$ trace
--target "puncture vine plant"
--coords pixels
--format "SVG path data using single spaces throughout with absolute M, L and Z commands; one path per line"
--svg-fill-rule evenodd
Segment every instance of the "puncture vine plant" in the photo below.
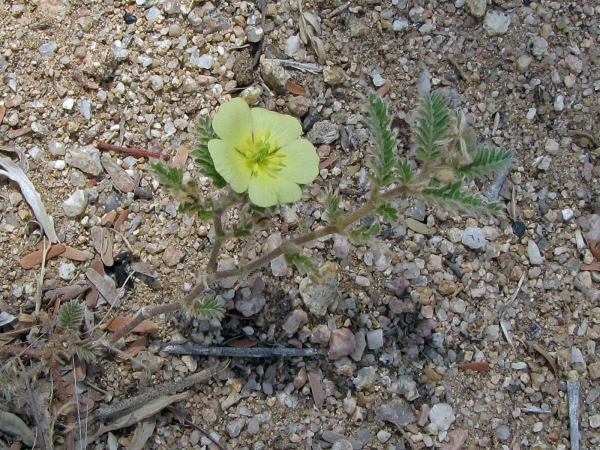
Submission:
M 301 185 L 311 183 L 318 175 L 319 158 L 313 145 L 301 137 L 301 125 L 295 118 L 260 108 L 251 108 L 240 98 L 224 103 L 211 121 L 210 117 L 201 119 L 198 128 L 198 145 L 193 155 L 203 174 L 211 180 L 217 190 L 212 196 L 204 196 L 196 180 L 186 179 L 183 169 L 158 163 L 151 166 L 167 191 L 172 192 L 180 202 L 180 211 L 196 214 L 202 221 L 212 221 L 214 242 L 207 266 L 197 286 L 181 300 L 181 306 L 190 315 L 207 319 L 221 318 L 224 313 L 223 305 L 210 289 L 212 283 L 227 277 L 246 275 L 282 255 L 301 272 L 317 272 L 319 267 L 301 250 L 304 244 L 332 234 L 344 235 L 358 243 L 377 238 L 383 222 L 393 224 L 403 219 L 394 202 L 401 197 L 421 198 L 428 204 L 456 213 L 464 213 L 476 216 L 503 216 L 502 207 L 498 202 L 487 202 L 480 197 L 466 191 L 464 187 L 474 180 L 493 177 L 513 162 L 513 153 L 505 149 L 483 146 L 477 143 L 473 129 L 467 123 L 464 115 L 449 109 L 447 99 L 439 92 L 432 92 L 422 99 L 416 113 L 413 126 L 414 151 L 400 155 L 398 137 L 391 127 L 392 118 L 384 101 L 373 93 L 366 100 L 364 123 L 371 129 L 374 145 L 370 148 L 369 173 L 370 187 L 365 203 L 349 213 L 340 208 L 341 197 L 337 190 L 325 188 L 322 204 L 327 225 L 286 239 L 279 247 L 248 263 L 229 270 L 217 270 L 222 244 L 230 238 L 250 238 L 279 203 L 294 203 L 302 197 Z M 368 225 L 360 224 L 360 219 L 367 215 L 375 216 L 375 220 Z M 226 214 L 234 208 L 237 212 L 225 221 Z

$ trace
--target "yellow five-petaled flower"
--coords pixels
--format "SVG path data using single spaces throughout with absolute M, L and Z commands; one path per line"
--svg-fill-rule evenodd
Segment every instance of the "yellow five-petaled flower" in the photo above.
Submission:
M 219 139 L 210 140 L 208 147 L 217 172 L 229 183 L 234 191 L 240 193 L 248 191 L 251 202 L 261 207 L 267 207 L 282 203 L 291 203 L 300 199 L 302 194 L 299 184 L 311 183 L 318 175 L 319 158 L 313 145 L 307 140 L 299 138 L 302 131 L 300 123 L 295 118 L 260 108 L 251 109 L 243 99 L 237 98 L 222 105 L 213 119 L 213 128 Z

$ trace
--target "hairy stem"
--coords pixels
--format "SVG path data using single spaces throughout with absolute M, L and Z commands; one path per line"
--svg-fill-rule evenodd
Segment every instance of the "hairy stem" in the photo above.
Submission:
M 216 263 L 222 243 L 222 238 L 216 239 L 209 261 L 209 268 L 214 267 L 213 272 L 209 271 L 204 278 L 193 287 L 191 291 L 180 300 L 155 307 L 150 309 L 142 308 L 136 313 L 131 322 L 111 336 L 108 340 L 109 345 L 115 344 L 118 340 L 127 335 L 144 320 L 149 320 L 161 314 L 165 314 L 181 310 L 183 305 L 190 304 L 205 290 L 208 284 L 229 277 L 248 274 L 258 269 L 279 256 L 283 255 L 290 245 L 301 246 L 318 239 L 334 233 L 340 233 L 359 219 L 375 210 L 378 206 L 380 200 L 390 200 L 400 195 L 406 194 L 414 190 L 406 186 L 399 186 L 379 195 L 376 190 L 372 190 L 372 195 L 368 202 L 352 212 L 345 215 L 338 225 L 330 225 L 286 241 L 270 252 L 250 262 L 235 269 L 216 271 Z M 217 237 L 225 236 L 222 221 L 223 208 L 215 215 L 215 230 Z M 417 186 L 421 183 L 415 180 Z
M 225 210 L 221 209 L 217 209 L 213 211 L 215 214 L 213 220 L 214 228 L 216 237 L 214 245 L 211 251 L 207 267 L 207 273 L 212 273 L 216 272 L 218 265 L 218 257 L 220 253 L 221 248 L 225 238 L 225 232 L 223 227 L 222 216 Z

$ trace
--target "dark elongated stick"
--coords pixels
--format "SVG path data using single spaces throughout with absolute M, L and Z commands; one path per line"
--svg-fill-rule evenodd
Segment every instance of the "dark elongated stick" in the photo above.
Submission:
M 317 355 L 317 350 L 313 348 L 303 348 L 299 349 L 295 348 L 273 347 L 252 347 L 248 348 L 228 347 L 203 347 L 191 345 L 167 345 L 162 348 L 163 352 L 174 354 L 187 354 L 205 356 L 247 357 L 258 358 L 264 358 L 273 356 L 284 357 L 308 357 Z

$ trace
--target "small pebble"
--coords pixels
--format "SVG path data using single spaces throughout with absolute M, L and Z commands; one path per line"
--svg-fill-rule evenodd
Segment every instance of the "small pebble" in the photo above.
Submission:
M 532 265 L 541 265 L 544 261 L 538 246 L 533 240 L 529 240 L 527 248 L 527 256 L 529 260 Z
M 348 328 L 343 328 L 332 331 L 329 343 L 329 350 L 328 355 L 330 359 L 335 360 L 340 359 L 341 357 L 350 355 L 355 350 L 356 344 L 354 335 Z
M 526 231 L 526 225 L 522 221 L 518 221 L 513 223 L 512 228 L 514 232 L 520 240 L 521 237 L 522 238 Z
M 384 346 L 383 334 L 383 330 L 378 329 L 367 332 L 366 338 L 368 346 L 370 350 L 376 350 Z
M 466 246 L 472 249 L 479 249 L 484 247 L 487 243 L 483 229 L 476 227 L 469 227 L 464 230 L 461 242 Z
M 434 404 L 429 413 L 429 418 L 431 422 L 436 425 L 439 430 L 445 431 L 449 429 L 451 425 L 455 420 L 455 416 L 452 408 L 449 404 L 443 403 Z

